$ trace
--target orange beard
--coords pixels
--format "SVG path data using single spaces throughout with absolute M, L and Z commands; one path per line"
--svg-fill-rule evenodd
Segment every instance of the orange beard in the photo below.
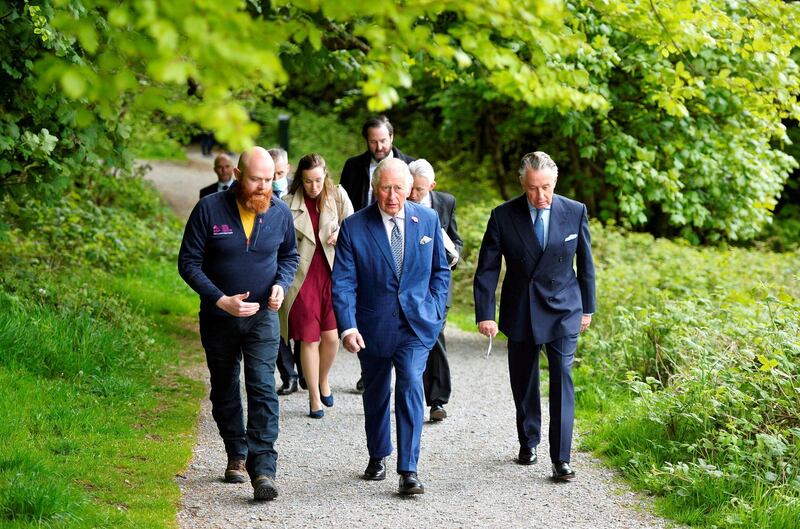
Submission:
M 246 209 L 257 214 L 264 214 L 269 208 L 272 195 L 272 190 L 270 187 L 265 193 L 261 193 L 254 192 L 249 194 L 242 188 L 245 186 L 237 185 L 235 188 L 238 202 Z

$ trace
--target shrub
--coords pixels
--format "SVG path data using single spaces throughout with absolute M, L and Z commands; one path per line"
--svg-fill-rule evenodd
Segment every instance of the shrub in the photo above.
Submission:
M 800 392 L 800 283 L 796 274 L 800 264 L 800 256 L 734 249 L 697 249 L 644 235 L 628 234 L 593 226 L 598 270 L 598 310 L 590 333 L 579 345 L 580 402 L 598 409 L 589 443 L 607 454 L 643 487 L 663 496 L 681 521 L 709 526 L 793 528 L 800 512 Z M 617 396 L 613 403 L 604 403 L 599 394 Z

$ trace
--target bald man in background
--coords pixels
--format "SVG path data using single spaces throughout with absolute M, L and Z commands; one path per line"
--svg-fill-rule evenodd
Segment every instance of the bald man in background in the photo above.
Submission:
M 208 195 L 221 191 L 225 191 L 235 183 L 234 170 L 232 158 L 226 154 L 219 154 L 214 161 L 214 171 L 218 178 L 217 182 L 202 188 L 199 193 L 199 198 L 203 198 Z

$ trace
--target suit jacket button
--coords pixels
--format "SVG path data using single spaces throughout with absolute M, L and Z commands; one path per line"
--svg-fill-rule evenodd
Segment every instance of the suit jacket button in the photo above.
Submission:
M 558 261 L 561 262 L 563 262 L 563 257 L 559 257 Z
M 548 300 L 548 302 L 552 302 L 556 300 L 555 299 L 554 297 L 549 297 Z
M 394 317 L 397 317 L 398 315 L 396 311 L 392 313 L 393 318 Z

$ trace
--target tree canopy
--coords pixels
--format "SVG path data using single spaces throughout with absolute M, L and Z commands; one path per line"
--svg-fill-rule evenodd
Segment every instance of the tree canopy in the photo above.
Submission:
M 259 131 L 248 112 L 254 100 L 278 99 L 298 90 L 342 107 L 363 106 L 374 112 L 402 106 L 429 123 L 423 128 L 446 145 L 459 145 L 458 160 L 488 167 L 502 190 L 514 185 L 516 159 L 536 147 L 551 152 L 562 167 L 560 186 L 586 202 L 603 219 L 697 239 L 748 239 L 767 221 L 795 161 L 783 149 L 788 140 L 782 120 L 800 118 L 797 96 L 800 79 L 795 55 L 800 31 L 800 7 L 775 0 L 684 0 L 668 4 L 639 0 L 536 0 L 481 2 L 438 0 L 385 1 L 303 0 L 294 2 L 155 0 L 53 0 L 0 2 L 0 106 L 0 180 L 5 190 L 45 183 L 53 190 L 78 176 L 87 165 L 125 166 L 132 125 L 147 119 L 177 120 L 213 130 L 219 139 L 238 149 L 250 145 Z M 445 161 L 452 148 L 428 155 Z

